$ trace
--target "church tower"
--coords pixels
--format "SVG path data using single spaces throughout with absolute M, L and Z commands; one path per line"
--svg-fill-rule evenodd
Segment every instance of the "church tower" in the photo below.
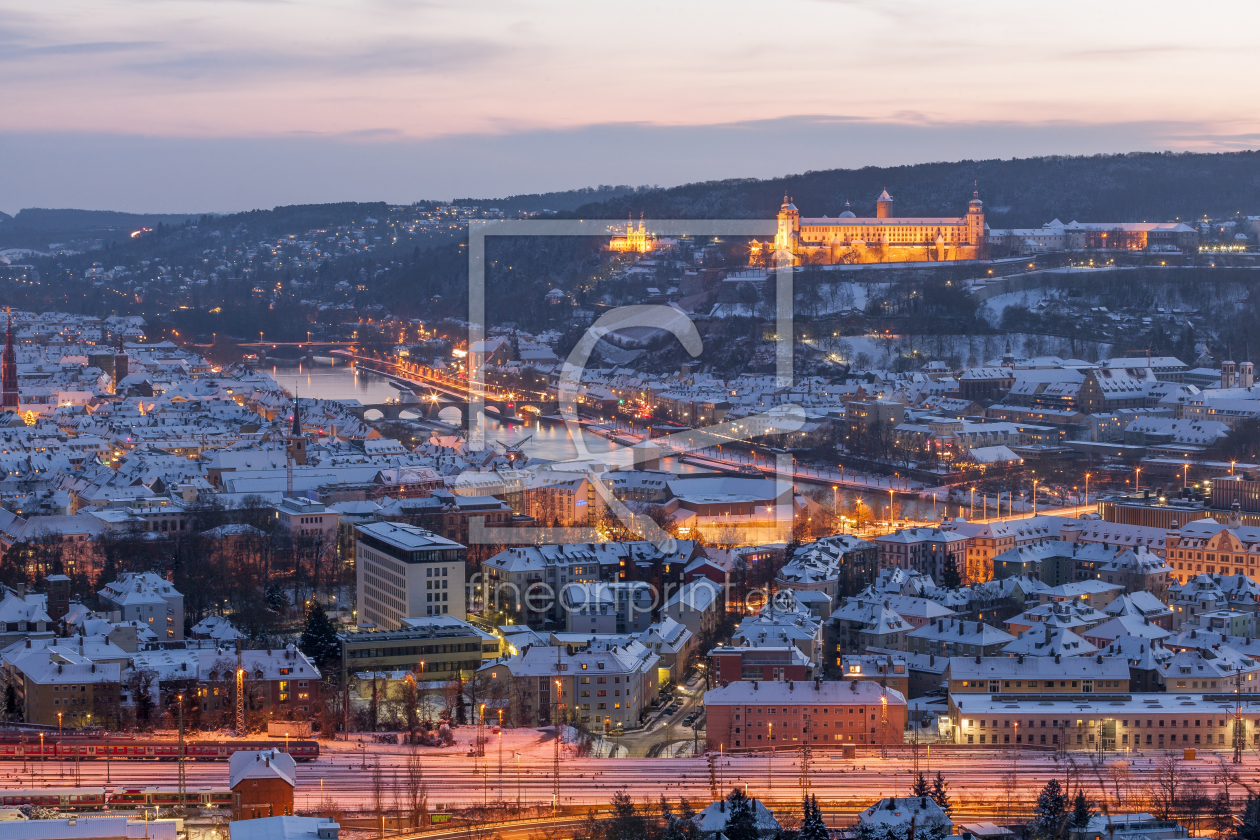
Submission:
M 2 394 L 0 401 L 0 409 L 18 411 L 20 399 L 18 388 L 16 361 L 12 323 L 11 310 L 7 310 L 8 317 L 5 346 L 0 362 L 0 390 Z
M 969 203 L 967 219 L 967 224 L 969 244 L 979 247 L 984 244 L 984 216 L 983 203 L 978 197 L 978 190 L 973 192 L 973 197 Z
M 797 247 L 800 225 L 800 212 L 785 194 L 777 219 L 778 225 L 774 246 L 775 252 L 784 252 L 795 257 Z
M 295 396 L 293 407 L 293 420 L 291 432 L 286 443 L 286 458 L 296 465 L 302 466 L 306 465 L 306 439 L 303 434 L 298 401 Z
M 117 340 L 117 348 L 114 360 L 114 369 L 113 373 L 114 385 L 114 390 L 116 394 L 122 393 L 119 390 L 120 383 L 129 375 L 129 358 L 126 354 L 124 348 L 123 339 L 120 334 Z

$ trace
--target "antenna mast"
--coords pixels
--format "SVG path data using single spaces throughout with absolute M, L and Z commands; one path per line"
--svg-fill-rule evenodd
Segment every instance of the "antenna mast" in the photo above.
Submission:
M 179 805 L 182 809 L 187 807 L 186 788 L 185 747 L 184 730 L 184 697 L 182 693 L 177 695 L 179 717 L 178 718 L 178 783 Z
M 561 661 L 561 649 L 557 645 L 557 678 L 555 682 L 555 695 L 556 711 L 553 721 L 555 728 L 555 737 L 553 757 L 553 816 L 559 813 L 560 807 L 560 758 L 561 724 L 561 711 L 563 707 L 561 703 L 561 692 L 562 682 L 559 677 Z
M 240 646 L 238 641 L 237 653 L 238 657 L 236 673 L 236 733 L 237 737 L 243 737 L 245 733 L 244 679 L 244 669 L 242 663 Z
M 1233 739 L 1233 763 L 1238 764 L 1242 763 L 1245 744 L 1245 735 L 1241 712 L 1241 694 L 1242 672 L 1236 663 L 1235 668 L 1235 699 L 1236 703 Z
M 802 732 L 801 753 L 800 786 L 802 790 L 802 795 L 807 798 L 810 794 L 810 762 L 811 758 L 810 737 L 810 729 L 811 717 L 807 713 L 804 717 L 804 726 Z

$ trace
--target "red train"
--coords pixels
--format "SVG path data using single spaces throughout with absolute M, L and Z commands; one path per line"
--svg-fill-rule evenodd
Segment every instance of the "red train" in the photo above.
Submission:
M 121 788 L 111 791 L 98 787 L 78 788 L 47 788 L 30 790 L 0 789 L 0 807 L 13 807 L 23 805 L 43 806 L 63 810 L 102 810 L 107 808 L 132 809 L 156 806 L 174 806 L 180 803 L 178 788 Z M 230 789 L 199 788 L 185 790 L 184 803 L 189 806 L 231 808 L 236 797 Z
M 39 733 L 19 735 L 6 733 L 0 735 L 0 760 L 164 760 L 173 761 L 179 758 L 179 744 L 174 741 L 121 738 L 115 741 L 107 737 L 60 736 L 45 734 L 41 743 Z M 312 740 L 275 741 L 185 741 L 184 760 L 206 761 L 227 760 L 233 752 L 275 749 L 289 753 L 297 761 L 313 761 L 319 757 L 319 743 Z

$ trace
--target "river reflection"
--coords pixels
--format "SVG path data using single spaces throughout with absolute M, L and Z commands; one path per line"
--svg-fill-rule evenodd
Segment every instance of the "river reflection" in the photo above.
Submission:
M 399 392 L 386 377 L 358 368 L 341 359 L 317 356 L 314 361 L 284 365 L 271 360 L 265 370 L 286 390 L 304 397 L 337 400 L 356 399 L 366 404 L 380 403 L 397 398 Z M 531 457 L 552 461 L 563 461 L 587 456 L 628 467 L 630 462 L 627 448 L 591 433 L 584 434 L 585 452 L 580 452 L 565 424 L 552 422 L 518 423 L 502 423 L 490 416 L 487 432 L 487 441 L 515 445 L 524 440 L 523 451 Z M 876 518 L 886 518 L 890 501 L 888 492 L 840 490 L 833 494 L 828 487 L 801 482 L 799 491 L 822 490 L 825 495 L 823 505 L 838 504 L 842 513 L 852 513 L 858 501 L 867 506 Z M 937 521 L 947 511 L 943 503 L 893 494 L 894 509 L 898 517 Z M 671 458 L 662 462 L 662 467 L 678 474 L 707 474 L 707 470 Z M 958 505 L 950 505 L 950 515 L 960 515 Z

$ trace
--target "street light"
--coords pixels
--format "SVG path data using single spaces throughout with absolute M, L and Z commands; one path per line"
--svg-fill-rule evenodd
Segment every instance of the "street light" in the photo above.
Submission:
M 766 786 L 770 791 L 775 790 L 775 723 L 773 719 L 769 724 L 770 732 L 766 733 L 770 738 L 770 757 L 766 759 Z M 40 735 L 41 740 L 44 735 Z
M 1141 468 L 1137 467 L 1135 470 L 1135 492 L 1140 490 L 1140 476 Z
M 483 807 L 488 807 L 488 766 L 485 757 L 484 732 L 486 703 L 482 702 L 480 710 L 480 717 L 478 753 L 482 758 L 483 782 Z
M 1089 482 L 1091 477 L 1091 473 L 1086 472 L 1084 478 L 1085 476 L 1085 505 L 1088 506 L 1089 504 Z

